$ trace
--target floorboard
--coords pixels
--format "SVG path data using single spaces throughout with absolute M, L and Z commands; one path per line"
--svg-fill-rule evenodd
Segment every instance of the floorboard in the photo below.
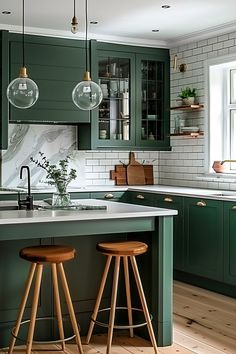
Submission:
M 236 354 L 236 300 L 229 297 L 183 283 L 174 281 L 174 322 L 173 345 L 166 347 L 159 347 L 160 354 Z M 154 354 L 154 350 L 151 346 L 150 342 L 139 337 L 129 338 L 128 332 L 116 331 L 113 339 L 112 350 L 112 354 Z M 84 354 L 106 354 L 106 335 L 93 335 L 89 345 L 83 345 Z M 33 347 L 32 354 L 44 354 L 63 353 L 58 345 L 49 346 L 45 351 L 45 346 L 38 345 Z M 74 344 L 67 344 L 66 354 L 78 354 L 78 347 Z M 17 347 L 13 353 L 21 354 L 25 353 L 24 347 Z M 7 353 L 7 349 L 2 349 L 0 352 Z M 82 338 L 82 342 L 86 339 Z

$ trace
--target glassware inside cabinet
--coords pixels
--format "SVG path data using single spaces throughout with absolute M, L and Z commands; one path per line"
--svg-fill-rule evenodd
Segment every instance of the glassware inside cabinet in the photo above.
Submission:
M 158 61 L 152 60 L 141 60 L 141 87 L 142 91 L 141 104 L 141 140 L 159 140 L 163 139 L 163 106 L 162 108 L 164 86 L 163 79 L 163 63 Z
M 103 94 L 103 99 L 99 107 L 99 120 L 98 139 L 115 140 L 130 140 L 130 94 L 130 81 L 129 77 L 130 69 L 130 59 L 113 57 L 104 57 L 99 59 L 99 81 Z

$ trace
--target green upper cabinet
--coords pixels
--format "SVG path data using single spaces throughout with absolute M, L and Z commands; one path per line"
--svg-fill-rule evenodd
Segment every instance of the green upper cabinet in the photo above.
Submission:
M 74 105 L 72 98 L 72 91 L 76 84 L 83 79 L 83 75 L 85 68 L 85 60 L 84 41 L 64 39 L 40 36 L 25 35 L 25 59 L 29 77 L 33 79 L 37 84 L 39 88 L 39 98 L 35 105 L 28 109 L 18 109 L 9 104 L 9 118 L 10 122 L 48 123 L 58 123 L 73 124 L 90 122 L 90 115 L 89 111 L 83 111 Z M 22 35 L 9 33 L 9 82 L 19 76 L 19 69 L 22 64 Z
M 236 232 L 235 234 L 236 226 L 236 203 L 230 202 L 224 202 L 224 282 L 232 285 L 236 285 Z
M 108 148 L 117 149 L 169 150 L 169 51 L 165 49 L 159 49 L 120 45 L 92 41 L 92 46 L 91 50 L 93 81 L 98 80 L 103 92 L 103 99 L 98 109 L 92 111 L 91 118 L 91 125 L 83 126 L 79 127 L 79 148 L 84 149 Z
M 170 119 L 169 114 L 169 63 L 164 57 L 164 56 L 157 53 L 155 55 L 147 54 L 140 54 L 136 56 L 136 117 L 137 121 L 136 123 L 137 127 L 136 132 L 136 144 L 144 148 L 155 148 L 157 147 L 163 150 L 169 149 L 169 137 L 170 127 L 169 123 Z
M 185 272 L 205 277 L 214 280 L 223 281 L 223 204 L 221 201 L 211 200 L 203 200 L 196 198 L 184 198 L 184 226 L 186 242 L 185 245 Z

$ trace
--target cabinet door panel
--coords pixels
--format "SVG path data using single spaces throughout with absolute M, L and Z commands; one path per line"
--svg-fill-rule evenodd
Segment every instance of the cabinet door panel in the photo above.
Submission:
M 163 194 L 164 195 L 156 194 L 154 196 L 154 202 L 153 206 L 158 206 L 156 207 L 178 210 L 178 215 L 173 216 L 173 264 L 175 270 L 184 270 L 184 241 L 183 218 L 183 198 L 178 196 Z
M 26 64 L 29 76 L 36 82 L 39 88 L 39 99 L 32 108 L 25 110 L 18 109 L 10 105 L 10 121 L 35 122 L 73 123 L 86 122 L 90 121 L 89 112 L 80 110 L 75 106 L 72 100 L 72 93 L 73 89 L 78 82 L 82 80 L 85 67 L 84 56 L 84 48 L 79 41 L 68 41 L 44 37 L 40 37 L 26 36 L 25 52 L 26 54 Z M 12 35 L 9 48 L 10 56 L 10 80 L 18 76 L 21 64 L 22 50 L 22 45 L 20 39 L 20 35 Z
M 228 283 L 232 285 L 236 285 L 236 229 L 236 203 L 226 203 L 225 201 L 224 206 L 224 282 Z
M 223 206 L 221 202 L 210 200 L 200 200 L 196 198 L 185 198 L 184 203 L 185 226 L 186 248 L 185 252 L 186 256 L 185 261 L 185 271 L 196 275 L 203 276 L 208 278 L 223 281 Z

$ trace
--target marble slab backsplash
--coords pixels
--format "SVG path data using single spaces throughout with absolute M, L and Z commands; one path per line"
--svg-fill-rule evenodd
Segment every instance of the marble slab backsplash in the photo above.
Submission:
M 75 168 L 77 172 L 77 178 L 70 183 L 69 187 L 80 187 L 93 186 L 114 185 L 114 181 L 110 179 L 110 170 L 114 170 L 114 165 L 123 163 L 127 164 L 129 159 L 129 151 L 114 151 L 110 150 L 102 151 L 85 151 L 77 150 L 77 135 L 76 127 L 72 126 L 56 125 L 45 125 L 9 124 L 9 145 L 8 150 L 2 151 L 1 160 L 1 186 L 6 188 L 25 187 L 27 183 L 26 177 L 21 180 L 19 177 L 21 165 L 29 165 L 31 173 L 31 183 L 32 187 L 53 188 L 46 183 L 46 172 L 41 168 L 37 167 L 34 163 L 30 161 L 30 156 L 37 160 L 39 151 L 44 153 L 51 163 L 55 163 L 69 155 L 71 156 L 69 168 Z M 154 167 L 154 183 L 158 184 L 159 152 L 139 151 L 135 153 L 136 158 L 139 162 L 152 163 Z
M 83 151 L 79 155 L 75 149 L 76 145 L 76 128 L 72 126 L 40 125 L 14 124 L 9 126 L 9 145 L 8 150 L 2 152 L 2 174 L 1 178 L 3 187 L 24 187 L 26 184 L 26 178 L 20 179 L 19 177 L 21 165 L 29 165 L 31 173 L 31 186 L 37 186 L 41 185 L 47 188 L 53 188 L 46 181 L 46 174 L 44 170 L 30 161 L 30 156 L 37 160 L 39 157 L 39 151 L 44 152 L 44 153 L 51 163 L 56 163 L 70 154 L 71 157 L 69 168 L 75 168 L 77 171 L 77 178 L 70 183 L 70 186 L 82 186 L 85 180 L 84 173 L 84 164 Z

